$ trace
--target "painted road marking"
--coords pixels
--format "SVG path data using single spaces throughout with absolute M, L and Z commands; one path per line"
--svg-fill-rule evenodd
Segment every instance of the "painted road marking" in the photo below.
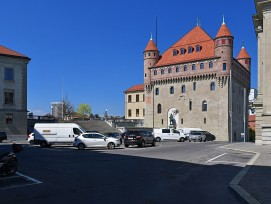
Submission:
M 228 153 L 224 153 L 222 154 L 217 156 L 205 162 L 206 163 L 210 162 L 214 160 L 227 154 Z

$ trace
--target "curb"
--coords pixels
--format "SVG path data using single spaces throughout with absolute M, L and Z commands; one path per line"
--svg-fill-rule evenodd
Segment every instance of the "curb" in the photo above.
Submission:
M 226 145 L 219 148 L 221 148 L 231 150 L 244 152 L 251 153 L 255 154 L 252 158 L 246 165 L 235 177 L 229 184 L 229 186 L 232 192 L 240 198 L 246 203 L 253 204 L 259 204 L 261 203 L 257 200 L 249 193 L 241 187 L 240 188 L 239 183 L 243 178 L 250 168 L 258 158 L 260 155 L 260 153 L 258 152 L 249 151 L 237 149 L 225 147 L 229 145 Z

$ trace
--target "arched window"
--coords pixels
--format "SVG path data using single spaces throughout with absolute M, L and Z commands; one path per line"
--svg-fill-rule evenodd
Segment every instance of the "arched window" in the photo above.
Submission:
M 200 45 L 197 45 L 196 48 L 196 52 L 200 52 L 202 48 Z
M 154 70 L 154 75 L 157 75 L 157 70 Z
M 172 68 L 168 68 L 168 73 L 172 73 Z
M 213 62 L 211 60 L 209 63 L 209 68 L 213 68 Z
M 187 71 L 187 65 L 184 65 L 184 71 Z
M 177 66 L 176 69 L 176 73 L 180 71 L 179 66 Z
M 180 49 L 180 53 L 181 55 L 185 54 L 186 50 L 183 48 Z
M 159 95 L 159 88 L 156 88 L 155 91 L 155 95 Z
M 207 111 L 207 102 L 204 100 L 202 103 L 202 111 Z
M 204 63 L 202 63 L 204 62 L 200 63 L 200 69 L 204 69 Z
M 174 87 L 172 87 L 174 86 L 170 87 L 170 94 L 174 94 Z
M 185 85 L 182 85 L 181 91 L 183 92 L 181 93 L 185 93 L 186 92 L 186 88 Z
M 193 47 L 189 46 L 188 49 L 188 53 L 192 53 L 194 49 Z
M 178 54 L 178 50 L 174 49 L 173 52 L 173 56 L 179 55 Z
M 164 75 L 164 69 L 161 69 L 161 75 Z
M 215 82 L 211 82 L 210 86 L 210 90 L 213 91 L 215 90 Z
M 196 70 L 196 64 L 192 64 L 192 70 Z
M 162 108 L 161 104 L 158 104 L 157 107 L 157 113 L 161 113 L 162 112 Z

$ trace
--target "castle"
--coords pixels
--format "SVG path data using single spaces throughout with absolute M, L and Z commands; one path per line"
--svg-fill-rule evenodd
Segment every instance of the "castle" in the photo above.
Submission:
M 145 96 L 144 123 L 144 127 L 161 128 L 173 127 L 171 128 L 194 127 L 201 128 L 210 132 L 215 135 L 218 141 L 240 141 L 247 140 L 248 114 L 248 97 L 250 86 L 250 73 L 251 59 L 243 45 L 237 57 L 233 57 L 234 38 L 224 21 L 213 39 L 198 25 L 170 47 L 161 55 L 152 37 L 144 50 L 144 90 Z

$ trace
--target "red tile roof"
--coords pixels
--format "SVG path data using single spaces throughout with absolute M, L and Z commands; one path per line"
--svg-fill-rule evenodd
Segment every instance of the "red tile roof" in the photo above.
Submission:
M 144 91 L 144 84 L 137 84 L 139 85 L 135 85 L 126 90 L 125 93 L 129 92 L 133 92 Z
M 211 58 L 215 57 L 214 54 L 214 44 L 213 39 L 199 26 L 197 26 L 194 28 L 184 36 L 172 46 L 167 50 L 163 53 L 160 60 L 155 64 L 156 67 L 178 63 L 198 60 Z M 184 48 L 186 50 L 185 54 L 180 55 L 182 54 L 179 53 L 175 56 L 173 56 L 173 51 L 174 49 L 180 52 L 180 48 Z M 194 48 L 194 50 L 192 53 L 188 53 L 188 47 L 190 46 Z M 202 49 L 198 52 L 196 52 L 196 45 L 200 45 Z
M 228 28 L 225 23 L 223 23 L 220 28 L 215 38 L 222 37 L 227 37 L 225 36 L 229 37 L 228 36 L 234 37 L 233 36 Z
M 250 59 L 251 58 L 244 47 L 242 47 L 237 57 L 237 59 Z
M 158 50 L 153 40 L 151 38 L 150 40 L 144 51 L 158 51 Z
M 18 52 L 14 51 L 10 49 L 0 45 L 0 55 L 4 55 L 17 57 L 29 59 L 28 57 Z

